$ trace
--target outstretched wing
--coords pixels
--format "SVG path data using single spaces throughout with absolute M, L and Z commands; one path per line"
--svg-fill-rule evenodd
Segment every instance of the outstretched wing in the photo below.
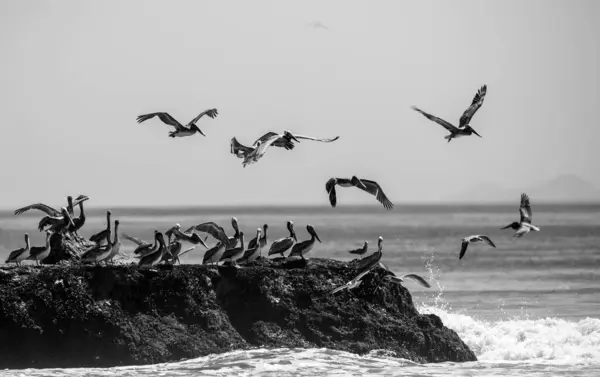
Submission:
M 19 215 L 23 213 L 32 209 L 36 209 L 44 212 L 50 216 L 56 217 L 58 216 L 62 216 L 62 212 L 58 211 L 55 209 L 42 203 L 37 203 L 24 207 L 20 208 L 14 211 L 14 215 Z
M 386 209 L 391 210 L 395 206 L 391 202 L 387 197 L 379 185 L 379 184 L 374 181 L 361 179 L 359 180 L 366 186 L 366 190 L 359 186 L 355 186 L 375 196 L 376 198 Z
M 459 127 L 461 128 L 470 123 L 472 118 L 477 111 L 482 105 L 487 91 L 487 86 L 483 85 L 478 91 L 475 95 L 471 104 L 465 111 L 462 115 L 460 119 Z
M 230 145 L 230 149 L 231 153 L 235 155 L 239 158 L 243 158 L 254 150 L 254 148 L 250 147 L 248 147 L 238 142 L 236 138 L 234 136 L 231 140 Z
M 184 129 L 184 127 L 175 119 L 172 116 L 165 112 L 156 112 L 158 113 L 153 113 L 141 115 L 137 117 L 137 123 L 141 123 L 156 116 L 158 116 L 161 121 L 166 124 L 174 127 L 179 130 L 180 129 Z
M 532 217 L 532 212 L 529 198 L 527 194 L 523 193 L 522 192 L 521 198 L 520 209 L 519 207 L 521 223 L 522 222 L 529 223 L 531 223 Z
M 479 238 L 485 243 L 490 246 L 495 248 L 496 247 L 492 240 L 487 236 L 484 235 L 480 235 Z
M 209 109 L 204 111 L 197 116 L 189 122 L 187 126 L 195 125 L 198 120 L 205 115 L 213 119 L 218 115 L 218 112 L 216 108 L 212 108 L 214 109 Z
M 308 136 L 293 134 L 294 137 L 298 139 L 303 139 L 316 141 L 329 143 L 335 141 L 339 139 L 339 136 L 337 136 L 333 138 L 320 138 Z
M 272 137 L 276 135 L 280 137 L 281 137 L 281 135 L 274 132 L 268 132 L 262 136 L 255 141 L 252 146 L 253 146 L 255 149 L 259 141 L 263 143 L 270 139 Z
M 459 260 L 462 259 L 466 252 L 469 244 L 469 241 L 465 240 L 462 243 L 461 249 L 459 257 Z
M 437 123 L 445 128 L 449 131 L 454 133 L 455 132 L 459 129 L 448 122 L 442 119 L 427 113 L 414 106 L 410 107 L 416 111 L 420 113 L 430 120 Z
M 336 182 L 336 178 L 332 178 L 327 181 L 326 186 L 326 190 L 329 195 L 329 199 L 331 206 L 335 208 L 337 203 L 336 188 L 335 190 Z
M 429 283 L 422 277 L 416 274 L 409 274 L 402 276 L 401 279 L 410 279 L 415 281 L 421 285 L 427 288 L 429 288 L 431 287 Z
M 124 238 L 138 245 L 139 246 L 145 245 L 149 245 L 150 243 L 146 241 L 140 239 L 136 237 L 125 234 L 122 234 Z
M 192 230 L 194 230 L 210 234 L 213 237 L 221 242 L 225 245 L 229 245 L 228 237 L 225 232 L 223 228 L 213 222 L 207 222 L 192 227 L 187 230 L 186 233 Z

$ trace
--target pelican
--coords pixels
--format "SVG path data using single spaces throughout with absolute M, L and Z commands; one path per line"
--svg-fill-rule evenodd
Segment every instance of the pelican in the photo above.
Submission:
M 175 138 L 176 137 L 182 137 L 191 136 L 197 133 L 207 136 L 197 127 L 196 122 L 205 115 L 214 119 L 218 114 L 217 109 L 208 109 L 201 113 L 193 119 L 185 126 L 184 126 L 167 113 L 165 112 L 160 112 L 141 115 L 137 117 L 137 122 L 141 123 L 156 116 L 165 124 L 175 127 L 175 131 L 169 132 L 169 137 Z
M 164 235 L 167 236 L 169 244 L 171 243 L 171 239 L 175 230 L 180 230 L 181 226 L 179 223 L 176 223 L 175 226 L 174 226 L 166 231 L 165 231 Z M 185 232 L 188 233 L 189 233 L 189 231 Z
M 165 253 L 169 252 L 166 246 L 165 247 L 165 242 L 163 234 L 159 232 L 156 232 L 155 239 L 159 246 L 158 246 L 157 250 L 144 256 L 139 259 L 138 266 L 139 268 L 146 267 L 151 267 L 155 265 L 161 261 Z
M 89 249 L 84 252 L 81 257 L 82 262 L 94 262 L 98 264 L 108 258 L 111 253 L 112 249 L 110 236 L 112 235 L 110 229 L 105 235 L 106 243 L 102 243 L 98 242 L 96 245 Z
M 367 253 L 368 247 L 368 241 L 365 241 L 363 247 L 348 251 L 351 254 L 359 255 L 361 258 Z
M 360 273 L 354 278 L 348 282 L 330 291 L 329 294 L 333 295 L 334 294 L 345 289 L 349 289 L 348 290 L 356 288 L 362 283 L 362 279 L 366 274 L 370 272 L 370 269 L 365 270 Z
M 222 244 L 227 246 L 229 243 L 229 239 L 225 232 L 223 228 L 213 222 L 208 222 L 200 224 L 191 227 L 185 232 L 188 233 L 194 230 L 201 232 L 207 233 L 222 243 Z M 234 229 L 236 229 L 237 225 L 237 219 L 235 224 Z M 232 223 L 233 225 L 233 218 Z
M 513 237 L 519 238 L 523 236 L 531 231 L 540 231 L 540 228 L 531 224 L 532 218 L 532 211 L 529 198 L 527 194 L 522 193 L 521 197 L 521 201 L 519 210 L 520 214 L 520 222 L 514 222 L 500 229 L 505 229 L 510 228 L 516 231 Z
M 374 181 L 364 179 L 360 179 L 353 175 L 351 179 L 343 178 L 330 178 L 326 184 L 326 190 L 329 195 L 330 205 L 335 208 L 337 203 L 337 199 L 335 187 L 337 184 L 341 187 L 356 187 L 376 197 L 376 198 L 386 209 L 391 210 L 394 206 L 384 193 L 379 184 Z
M 221 242 L 217 242 L 217 244 L 213 247 L 205 252 L 203 259 L 203 264 L 210 264 L 208 263 L 216 264 L 219 262 L 226 248 L 226 244 L 225 244 Z
M 308 224 L 306 228 L 311 237 L 310 239 L 296 244 L 292 247 L 291 251 L 288 257 L 299 256 L 305 259 L 304 255 L 311 251 L 313 247 L 316 239 L 321 243 L 321 241 L 317 234 L 312 225 Z
M 156 229 L 154 232 L 154 244 L 140 239 L 136 237 L 127 235 L 128 234 L 123 234 L 124 238 L 138 245 L 136 249 L 132 252 L 136 255 L 145 255 L 154 249 L 157 250 L 158 246 L 156 235 L 160 232 Z
M 384 278 L 389 281 L 396 283 L 403 283 L 405 279 L 410 279 L 417 282 L 418 283 L 422 286 L 428 288 L 432 287 L 431 286 L 425 279 L 420 276 L 416 274 L 412 274 L 401 275 L 403 276 L 390 275 L 386 275 Z
M 260 233 L 262 234 L 259 240 L 260 246 L 260 248 L 264 248 L 266 246 L 267 242 L 267 235 L 268 225 L 264 223 L 263 227 L 263 231 Z M 257 242 L 257 238 L 253 238 L 248 245 L 248 248 L 253 248 L 256 244 Z
M 192 230 L 191 232 L 182 232 L 178 229 L 173 229 L 173 228 L 168 231 L 172 231 L 172 233 L 175 239 L 175 241 L 182 240 L 180 241 L 185 241 L 191 243 L 195 245 L 200 244 L 206 248 L 207 249 L 209 248 L 208 247 L 202 238 Z
M 182 242 L 176 241 L 166 247 L 170 253 L 165 253 L 161 260 L 166 262 L 171 261 L 174 266 L 176 261 L 180 265 L 180 257 L 184 254 L 196 248 L 196 246 L 191 247 L 182 252 Z
M 71 233 L 72 232 L 76 233 L 85 224 L 86 218 L 84 211 L 83 202 L 89 199 L 88 197 L 80 195 L 77 199 L 80 211 L 80 213 L 78 217 L 74 217 L 72 218 L 73 222 L 74 225 L 68 229 Z M 73 211 L 70 212 L 73 213 Z
M 358 270 L 362 272 L 362 271 L 369 270 L 373 268 L 380 263 L 382 256 L 383 242 L 383 238 L 380 236 L 378 239 L 378 251 L 372 254 L 367 257 L 361 259 L 358 264 Z
M 66 208 L 62 206 L 61 211 L 62 216 L 46 216 L 41 219 L 38 225 L 38 230 L 43 231 L 46 226 L 49 226 L 48 230 L 55 232 L 67 230 L 70 227 L 74 226 L 73 221 Z
M 253 147 L 249 147 L 242 144 L 235 138 L 237 137 L 233 137 L 230 142 L 230 152 L 239 158 L 245 158 L 245 156 L 253 151 L 254 149 Z
M 490 246 L 494 248 L 496 247 L 492 240 L 487 236 L 485 235 L 471 235 L 473 236 L 466 237 L 462 239 L 461 252 L 460 250 L 459 260 L 462 259 L 466 252 L 468 247 L 469 243 L 483 242 Z
M 287 228 L 290 233 L 290 236 L 273 241 L 269 250 L 268 255 L 281 254 L 282 258 L 284 256 L 283 254 L 289 249 L 290 249 L 295 242 L 297 242 L 297 238 L 294 230 L 294 226 L 292 221 L 287 221 Z
M 30 210 L 35 209 L 39 210 L 46 213 L 49 216 L 53 217 L 57 217 L 62 216 L 62 210 L 57 210 L 53 208 L 42 203 L 35 203 L 37 204 L 32 204 L 18 209 L 14 211 L 14 215 L 19 215 Z M 82 201 L 90 199 L 84 195 L 80 195 L 74 202 L 71 196 L 67 197 L 68 207 L 68 212 L 73 215 L 73 207 L 77 205 Z
M 255 242 L 253 246 L 248 246 L 248 248 L 245 252 L 243 256 L 238 260 L 239 263 L 243 263 L 245 264 L 250 263 L 256 260 L 260 254 L 261 252 L 262 246 L 260 242 Z M 260 228 L 257 228 L 257 234 L 256 239 L 260 239 L 262 231 Z
M 27 258 L 29 260 L 36 260 L 37 265 L 49 256 L 51 249 L 50 239 L 53 233 L 50 231 L 46 231 L 46 238 L 44 246 L 35 246 L 30 248 L 29 255 Z
M 6 263 L 15 263 L 20 266 L 22 261 L 28 258 L 30 254 L 30 242 L 28 233 L 25 233 L 24 236 L 25 243 L 25 247 L 20 248 L 15 250 L 11 252 L 5 262 Z
M 228 238 L 227 250 L 231 249 L 236 247 L 240 239 L 241 233 L 238 226 L 238 221 L 236 217 L 232 217 L 231 222 L 232 226 L 235 231 L 234 235 Z
M 97 243 L 102 243 L 106 239 L 109 243 L 110 241 L 110 237 L 107 238 L 107 234 L 110 234 L 111 224 L 110 218 L 112 213 L 109 209 L 106 214 L 107 218 L 107 228 L 93 235 L 88 239 L 91 241 Z
M 250 164 L 252 164 L 256 162 L 265 155 L 268 149 L 279 137 L 279 135 L 274 135 L 265 141 L 258 141 L 256 146 L 253 151 L 248 154 L 244 157 L 244 161 L 242 162 L 242 166 L 245 167 Z
M 430 120 L 439 124 L 448 130 L 451 134 L 444 137 L 449 142 L 454 138 L 471 135 L 474 134 L 481 137 L 470 125 L 470 121 L 474 115 L 481 106 L 487 92 L 487 86 L 483 85 L 478 91 L 474 97 L 470 106 L 462 115 L 459 122 L 459 127 L 456 127 L 450 123 L 442 119 L 427 113 L 414 106 L 410 107 L 414 110 L 420 113 Z
M 122 244 L 119 238 L 118 231 L 118 229 L 120 222 L 119 220 L 115 220 L 114 223 L 114 232 L 115 232 L 112 243 L 111 244 L 109 239 L 109 242 L 111 247 L 111 251 L 107 258 L 105 259 L 105 263 L 112 262 L 112 261 L 116 255 L 117 256 L 120 250 L 120 248 Z
M 240 231 L 239 238 L 240 242 L 240 246 L 238 247 L 226 249 L 220 259 L 220 261 L 224 261 L 222 262 L 228 261 L 235 265 L 237 265 L 236 261 L 242 257 L 244 253 L 244 233 Z

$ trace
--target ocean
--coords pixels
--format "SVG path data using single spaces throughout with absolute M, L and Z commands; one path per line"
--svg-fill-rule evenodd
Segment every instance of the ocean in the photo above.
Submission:
M 376 249 L 378 236 L 384 237 L 383 262 L 397 274 L 413 272 L 426 277 L 433 286 L 428 289 L 408 281 L 404 285 L 413 293 L 413 299 L 420 312 L 437 314 L 449 328 L 453 328 L 477 355 L 478 362 L 461 363 L 418 364 L 405 360 L 388 357 L 384 349 L 362 356 L 326 349 L 259 349 L 215 355 L 166 364 L 98 369 L 36 369 L 0 371 L 1 376 L 197 376 L 329 376 L 333 375 L 440 376 L 516 376 L 526 373 L 530 376 L 600 376 L 600 205 L 537 205 L 532 197 L 533 223 L 541 228 L 541 232 L 533 232 L 520 239 L 511 238 L 513 231 L 499 229 L 518 219 L 518 204 L 469 206 L 451 205 L 396 205 L 393 211 L 385 211 L 376 204 L 369 206 L 331 208 L 327 207 L 207 208 L 136 208 L 112 209 L 113 218 L 121 221 L 120 232 L 151 240 L 154 229 L 164 230 L 179 222 L 183 228 L 206 221 L 215 221 L 232 233 L 230 218 L 236 216 L 247 241 L 256 235 L 256 228 L 269 223 L 269 241 L 286 236 L 285 221 L 293 220 L 299 241 L 308 238 L 305 224 L 312 224 L 323 242 L 316 245 L 309 256 L 351 261 L 348 250 L 362 246 L 368 240 L 370 253 Z M 23 244 L 23 232 L 28 231 L 34 245 L 42 245 L 45 236 L 35 229 L 41 213 L 35 211 L 17 217 L 8 212 L 0 212 L 0 260 L 4 261 L 9 252 Z M 474 234 L 489 235 L 498 248 L 491 248 L 483 244 L 471 244 L 464 258 L 458 260 L 461 238 Z M 87 236 L 105 227 L 105 213 L 96 209 L 86 212 L 88 219 L 81 235 Z M 203 252 L 199 247 L 182 257 L 182 263 L 201 263 Z M 122 239 L 127 252 L 135 246 Z

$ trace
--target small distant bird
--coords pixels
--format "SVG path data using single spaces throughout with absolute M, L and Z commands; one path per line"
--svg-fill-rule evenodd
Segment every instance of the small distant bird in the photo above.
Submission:
M 320 29 L 329 30 L 331 29 L 319 21 L 313 21 L 306 24 L 308 25 L 306 26 L 311 27 L 316 30 L 316 29 Z
M 351 254 L 359 255 L 361 258 L 362 260 L 362 256 L 367 253 L 368 247 L 368 241 L 365 241 L 363 247 L 348 251 Z
M 425 112 L 414 106 L 410 107 L 414 110 L 420 113 L 430 120 L 439 124 L 448 130 L 451 134 L 444 137 L 449 142 L 454 138 L 471 135 L 474 134 L 481 137 L 470 125 L 470 121 L 479 108 L 481 107 L 487 92 L 487 86 L 483 85 L 475 95 L 471 104 L 467 110 L 463 114 L 460 119 L 459 127 L 456 127 L 450 123 L 442 119 Z
M 30 242 L 28 233 L 25 233 L 24 236 L 25 243 L 25 247 L 20 248 L 15 250 L 11 252 L 5 262 L 6 263 L 15 263 L 20 266 L 22 261 L 28 258 L 30 253 Z
M 471 235 L 473 236 L 466 237 L 462 239 L 462 244 L 460 253 L 459 258 L 459 260 L 462 259 L 465 254 L 467 250 L 469 243 L 483 242 L 490 246 L 494 248 L 496 247 L 492 240 L 487 236 L 485 235 Z
M 364 179 L 360 179 L 354 176 L 350 179 L 344 178 L 332 178 L 327 181 L 326 186 L 326 190 L 329 195 L 330 203 L 332 207 L 336 207 L 337 201 L 335 186 L 338 185 L 341 187 L 356 187 L 375 196 L 376 198 L 386 209 L 391 210 L 394 206 L 384 193 L 379 184 L 374 181 Z
M 520 222 L 514 222 L 500 229 L 505 229 L 510 228 L 516 231 L 513 237 L 519 238 L 523 236 L 531 231 L 540 231 L 540 228 L 531 224 L 532 218 L 532 211 L 529 198 L 527 194 L 522 193 L 521 197 L 521 201 L 519 210 L 520 214 Z
M 272 242 L 268 255 L 274 255 L 279 254 L 283 257 L 285 252 L 290 249 L 295 242 L 297 242 L 297 238 L 294 229 L 294 225 L 292 221 L 288 221 L 286 225 L 290 235 L 287 237 L 276 240 Z
M 290 253 L 288 257 L 299 256 L 303 259 L 305 259 L 304 255 L 311 251 L 317 239 L 320 243 L 322 242 L 318 236 L 314 228 L 311 224 L 308 224 L 306 228 L 308 232 L 312 237 L 308 240 L 303 241 L 294 245 L 293 246 Z
M 175 131 L 169 132 L 169 137 L 175 138 L 176 137 L 182 137 L 191 136 L 197 133 L 199 133 L 206 136 L 195 123 L 205 115 L 214 119 L 218 114 L 217 109 L 207 109 L 193 119 L 185 126 L 184 126 L 166 112 L 161 112 L 139 115 L 136 122 L 141 123 L 156 116 L 158 116 L 161 121 L 166 124 L 174 127 Z

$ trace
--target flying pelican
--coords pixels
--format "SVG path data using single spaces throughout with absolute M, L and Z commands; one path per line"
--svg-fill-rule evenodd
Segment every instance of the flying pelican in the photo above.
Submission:
M 5 262 L 6 263 L 15 263 L 20 266 L 22 261 L 28 258 L 30 253 L 30 242 L 28 233 L 24 234 L 25 243 L 25 247 L 20 248 L 15 250 L 11 252 Z
M 139 259 L 138 266 L 139 268 L 146 267 L 151 267 L 155 265 L 161 261 L 165 253 L 169 252 L 166 246 L 163 234 L 159 232 L 156 232 L 155 239 L 159 246 L 158 246 L 157 250 L 144 256 Z
M 242 166 L 245 167 L 250 164 L 252 164 L 256 162 L 265 155 L 268 149 L 279 137 L 279 135 L 275 135 L 264 141 L 258 141 L 256 146 L 253 151 L 248 154 L 244 157 L 244 161 L 242 162 Z
M 152 118 L 157 115 L 161 121 L 166 124 L 175 127 L 175 131 L 169 132 L 169 137 L 175 138 L 176 137 L 185 137 L 194 135 L 196 132 L 206 136 L 198 127 L 196 123 L 199 119 L 205 115 L 214 119 L 218 114 L 217 109 L 208 109 L 201 113 L 193 119 L 185 126 L 184 126 L 167 113 L 165 112 L 160 112 L 141 115 L 137 117 L 137 122 L 140 123 Z
M 316 239 L 321 243 L 321 241 L 317 234 L 312 225 L 308 224 L 306 228 L 311 237 L 309 240 L 303 241 L 294 245 L 293 246 L 290 253 L 288 257 L 299 256 L 305 259 L 304 255 L 311 251 L 313 247 Z
M 364 179 L 360 179 L 353 175 L 351 179 L 343 178 L 330 178 L 326 184 L 326 190 L 329 195 L 329 199 L 331 206 L 335 208 L 337 203 L 337 199 L 335 186 L 338 185 L 341 187 L 356 187 L 376 197 L 376 198 L 386 209 L 391 210 L 394 206 L 384 193 L 379 184 L 374 181 Z
M 121 241 L 120 241 L 118 233 L 118 229 L 120 222 L 119 220 L 115 220 L 114 223 L 114 229 L 115 233 L 111 244 L 109 239 L 109 242 L 111 247 L 111 251 L 107 258 L 105 259 L 105 263 L 112 262 L 114 258 L 119 252 L 122 245 Z
M 37 204 L 32 204 L 18 209 L 14 211 L 14 215 L 19 215 L 30 210 L 35 209 L 45 212 L 48 216 L 55 217 L 62 216 L 62 210 L 57 210 L 53 208 L 42 203 L 35 203 Z M 68 212 L 73 215 L 73 207 L 77 205 L 81 202 L 90 199 L 84 195 L 80 195 L 74 202 L 71 196 L 67 197 L 68 207 Z
M 220 261 L 226 262 L 227 261 L 231 262 L 233 265 L 237 265 L 236 261 L 242 257 L 244 253 L 245 249 L 244 248 L 244 233 L 240 231 L 239 237 L 240 243 L 240 247 L 230 248 L 226 250 L 225 251 L 221 257 Z
M 229 244 L 229 239 L 225 232 L 223 228 L 213 222 L 208 222 L 200 224 L 191 227 L 185 232 L 188 233 L 194 230 L 201 232 L 207 233 L 219 241 L 226 246 Z M 236 229 L 237 225 L 237 219 L 235 224 L 234 229 Z M 232 226 L 233 224 L 233 218 L 232 220 Z
M 414 106 L 410 107 L 414 110 L 420 113 L 430 120 L 439 124 L 448 130 L 451 134 L 444 137 L 449 142 L 454 138 L 471 135 L 474 134 L 481 137 L 470 125 L 470 121 L 479 108 L 481 107 L 487 92 L 487 86 L 483 85 L 478 91 L 474 97 L 472 102 L 468 109 L 465 110 L 460 119 L 459 127 L 456 127 L 450 123 L 442 119 L 427 113 Z
M 462 259 L 466 252 L 468 247 L 469 243 L 483 242 L 490 246 L 494 248 L 496 247 L 492 240 L 487 236 L 485 235 L 471 235 L 473 236 L 466 237 L 462 239 L 461 252 L 460 250 L 459 260 Z
M 255 243 L 251 248 L 250 245 L 243 255 L 237 262 L 242 263 L 246 264 L 254 261 L 257 259 L 261 252 L 262 247 L 260 242 L 255 242 Z M 257 228 L 257 234 L 256 239 L 260 239 L 262 231 L 260 228 Z
M 292 221 L 287 221 L 287 228 L 290 233 L 290 236 L 273 241 L 269 250 L 268 255 L 281 254 L 282 258 L 284 256 L 283 254 L 289 249 L 290 249 L 295 242 L 297 242 L 297 238 L 294 230 L 294 226 Z
M 391 273 L 385 276 L 384 275 L 384 279 L 396 283 L 403 283 L 405 279 L 410 279 L 417 282 L 424 287 L 429 288 L 431 287 L 429 283 L 422 277 L 416 274 L 412 273 L 400 276 L 398 276 L 385 265 L 381 262 L 379 262 L 379 266 Z
M 74 226 L 73 221 L 65 207 L 62 207 L 61 210 L 62 216 L 46 216 L 41 219 L 38 225 L 38 230 L 43 231 L 46 226 L 49 226 L 48 230 L 55 232 L 67 230 L 70 227 Z
M 362 279 L 366 274 L 370 272 L 370 269 L 367 269 L 358 274 L 357 276 L 348 282 L 330 291 L 329 294 L 334 294 L 345 289 L 349 289 L 348 290 L 356 288 L 362 283 Z
M 205 252 L 203 259 L 203 264 L 218 264 L 226 248 L 225 244 L 221 242 L 217 242 L 217 244 L 213 247 Z
M 500 229 L 505 229 L 510 228 L 516 231 L 513 237 L 519 238 L 523 236 L 531 231 L 540 231 L 540 228 L 531 224 L 532 218 L 532 211 L 529 198 L 527 194 L 522 193 L 521 197 L 521 201 L 519 210 L 520 214 L 520 222 L 514 222 Z
M 367 253 L 368 247 L 368 241 L 365 241 L 363 247 L 348 251 L 351 254 L 359 255 L 361 258 L 362 260 L 363 255 Z
M 45 246 L 35 246 L 30 248 L 29 255 L 26 259 L 36 261 L 37 265 L 49 256 L 51 249 L 50 239 L 53 233 L 47 229 L 46 234 Z
M 160 232 L 156 229 L 154 232 L 154 244 L 140 239 L 136 237 L 127 235 L 128 234 L 123 234 L 124 238 L 138 245 L 137 248 L 132 252 L 136 255 L 145 255 L 153 250 L 155 251 L 158 250 L 158 245 L 156 236 Z
M 110 218 L 112 213 L 109 209 L 107 212 L 107 227 L 103 230 L 93 235 L 88 239 L 91 241 L 97 243 L 101 243 L 105 240 L 107 240 L 110 244 L 110 237 L 107 238 L 107 234 L 110 234 L 111 224 Z
M 260 247 L 263 248 L 266 246 L 267 242 L 267 235 L 268 225 L 264 223 L 263 227 L 263 231 L 261 232 L 261 236 L 259 240 L 260 244 Z M 257 241 L 257 238 L 253 238 L 248 245 L 248 248 L 252 248 L 256 245 Z
M 369 270 L 373 268 L 380 263 L 382 257 L 383 241 L 383 237 L 380 236 L 378 239 L 378 251 L 366 257 L 361 259 L 358 263 L 357 269 L 362 272 L 362 271 Z
M 178 229 L 173 229 L 173 228 L 169 230 L 171 231 L 172 229 L 172 233 L 175 239 L 175 241 L 182 240 L 180 241 L 185 241 L 191 243 L 195 245 L 200 244 L 206 248 L 207 249 L 209 248 L 208 247 L 202 238 L 192 230 L 190 231 L 192 232 L 182 232 Z

